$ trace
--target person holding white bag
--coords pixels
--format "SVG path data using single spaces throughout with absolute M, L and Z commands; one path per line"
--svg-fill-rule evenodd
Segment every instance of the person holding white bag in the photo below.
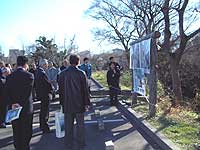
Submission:
M 62 71 L 58 78 L 60 101 L 63 107 L 64 112 L 65 126 L 65 141 L 68 149 L 72 149 L 74 145 L 72 144 L 74 143 L 73 139 L 73 135 L 74 119 L 76 119 L 77 125 L 77 138 L 76 136 L 77 141 L 78 149 L 81 150 L 85 148 L 85 138 L 84 113 L 87 109 L 88 110 L 90 103 L 88 85 L 87 81 L 87 77 L 85 73 L 77 67 L 80 62 L 80 59 L 78 55 L 71 55 L 70 58 L 70 64 L 71 64 L 66 70 Z

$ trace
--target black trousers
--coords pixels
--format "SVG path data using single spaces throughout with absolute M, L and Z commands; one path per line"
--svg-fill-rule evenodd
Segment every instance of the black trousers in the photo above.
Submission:
M 84 147 L 85 145 L 85 134 L 84 117 L 84 113 L 66 113 L 65 116 L 65 134 L 66 132 L 65 138 L 65 142 L 67 146 L 68 147 L 72 147 L 73 143 L 74 127 L 74 120 L 75 118 L 77 123 L 76 126 L 76 138 L 75 138 L 79 147 Z
M 116 87 L 116 89 L 112 87 L 109 88 L 110 99 L 110 103 L 113 104 L 117 104 L 118 100 L 118 95 L 119 91 Z
M 33 86 L 32 93 L 32 97 L 34 102 L 37 97 L 36 96 L 36 91 L 34 87 Z
M 40 128 L 41 130 L 45 130 L 49 128 L 48 126 L 49 112 L 49 98 L 40 98 L 41 103 L 40 112 L 39 121 L 40 119 Z
M 20 118 L 14 121 L 12 121 L 13 134 L 14 142 L 14 146 L 16 150 L 30 150 L 30 146 L 29 145 L 32 135 L 32 126 L 33 118 L 33 114 L 28 114 L 20 116 Z

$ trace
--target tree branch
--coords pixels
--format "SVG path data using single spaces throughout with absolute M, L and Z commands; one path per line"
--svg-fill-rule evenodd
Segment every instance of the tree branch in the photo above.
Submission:
M 199 33 L 200 33 L 200 28 L 198 29 L 189 35 L 187 37 L 187 41 L 194 37 L 195 36 Z

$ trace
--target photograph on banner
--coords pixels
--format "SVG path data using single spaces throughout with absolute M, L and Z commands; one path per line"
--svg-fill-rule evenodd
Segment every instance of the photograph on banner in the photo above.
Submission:
M 133 53 L 134 49 L 134 45 L 132 45 L 130 49 L 130 60 L 129 64 L 130 62 L 129 67 L 131 69 L 133 69 L 133 59 L 134 51 Z
M 140 58 L 141 60 L 140 53 L 140 45 L 138 42 L 135 46 L 134 53 L 134 58 L 133 56 L 134 64 L 134 69 L 137 68 L 141 68 L 141 67 L 140 64 L 141 66 L 140 60 L 141 62 Z
M 130 69 L 132 69 L 143 68 L 145 73 L 150 73 L 150 57 L 151 39 L 147 39 L 147 40 L 142 41 L 131 46 L 130 55 Z
M 144 69 L 140 69 L 142 68 L 138 69 L 134 69 L 133 72 L 133 86 L 134 84 L 133 88 L 133 91 L 141 95 L 145 96 L 146 94 L 145 82 L 145 78 Z
M 140 52 L 141 60 L 140 58 L 141 62 L 141 68 L 144 68 L 144 72 L 149 74 L 150 72 L 150 53 L 151 43 L 151 39 L 147 39 L 149 40 L 145 40 L 141 42 L 140 43 Z
M 131 69 L 135 68 L 132 66 L 134 66 L 134 62 L 132 61 L 134 61 L 133 56 L 134 58 L 134 51 L 135 47 L 134 49 L 135 45 L 132 45 L 130 49 L 130 69 Z
M 140 68 L 140 51 L 139 53 L 140 48 L 140 44 L 139 43 L 135 43 L 137 44 L 132 45 L 130 52 L 130 69 Z

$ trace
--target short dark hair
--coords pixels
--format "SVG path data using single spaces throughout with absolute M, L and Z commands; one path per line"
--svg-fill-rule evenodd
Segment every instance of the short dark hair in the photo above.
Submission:
M 82 60 L 85 61 L 90 59 L 86 57 Z
M 23 66 L 28 63 L 28 58 L 24 56 L 18 56 L 17 59 L 17 66 Z
M 115 57 L 112 56 L 108 59 L 111 60 Z
M 78 65 L 80 58 L 78 55 L 73 54 L 72 56 L 71 54 L 69 60 L 71 65 Z

